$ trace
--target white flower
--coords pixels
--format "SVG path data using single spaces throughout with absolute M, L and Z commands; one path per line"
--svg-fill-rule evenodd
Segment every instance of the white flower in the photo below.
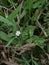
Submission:
M 16 36 L 20 36 L 21 32 L 20 34 L 20 31 L 16 31 Z

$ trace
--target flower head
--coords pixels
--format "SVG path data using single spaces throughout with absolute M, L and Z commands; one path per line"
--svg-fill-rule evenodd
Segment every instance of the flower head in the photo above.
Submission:
M 16 31 L 16 36 L 20 36 L 21 32 L 20 34 L 20 31 Z

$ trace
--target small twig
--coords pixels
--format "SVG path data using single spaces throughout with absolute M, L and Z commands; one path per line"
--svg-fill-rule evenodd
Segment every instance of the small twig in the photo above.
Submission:
M 40 23 L 38 22 L 40 21 L 36 20 L 37 23 L 41 29 L 45 36 L 45 37 L 49 36 L 47 34 Z
M 16 9 L 14 8 L 19 4 L 15 3 L 9 10 L 12 10 L 12 8 Z
M 39 19 L 45 8 L 45 6 L 40 12 L 37 18 L 39 21 Z
M 44 40 L 46 41 L 44 42 L 49 42 L 49 38 Z
M 20 55 L 26 51 L 30 50 L 31 48 L 36 46 L 37 44 L 32 43 L 30 44 L 26 44 L 16 50 L 21 52 L 15 54 Z
M 49 60 L 49 55 L 44 49 L 43 51 L 44 53 L 48 58 Z
M 20 20 L 20 15 L 18 13 L 17 18 L 18 22 L 18 26 L 20 29 L 20 24 L 19 26 Z
M 7 60 L 7 58 L 4 52 L 1 52 L 2 55 L 5 60 Z
M 41 59 L 40 58 L 42 65 L 46 65 L 46 61 L 43 55 L 40 55 Z
M 2 62 L 8 65 L 19 65 L 19 64 L 14 62 L 14 63 L 7 61 L 2 60 L 1 62 Z
M 29 43 L 31 44 L 26 44 L 19 48 L 21 50 L 28 48 L 34 47 L 36 45 L 33 43 Z
M 8 10 L 4 9 L 5 16 L 7 19 L 8 15 Z
M 46 0 L 46 4 L 48 1 L 49 0 Z
M 9 9 L 5 7 L 0 5 L 0 8 L 4 9 L 9 10 Z

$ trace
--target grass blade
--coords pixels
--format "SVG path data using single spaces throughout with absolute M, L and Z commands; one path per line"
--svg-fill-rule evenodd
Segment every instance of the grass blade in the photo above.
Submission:
M 8 16 L 8 19 L 11 21 L 15 20 L 14 19 L 20 11 L 22 7 L 23 1 L 22 2 L 12 13 Z
M 0 21 L 8 25 L 13 25 L 12 22 L 11 22 L 7 19 L 2 16 L 0 16 Z

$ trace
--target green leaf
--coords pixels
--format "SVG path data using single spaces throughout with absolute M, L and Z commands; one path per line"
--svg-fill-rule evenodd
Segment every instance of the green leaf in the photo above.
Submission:
M 21 55 L 29 62 L 30 58 L 30 54 L 26 51 Z
M 25 64 L 26 62 L 26 65 L 31 65 L 29 63 L 23 55 L 22 57 L 24 61 Z
M 20 20 L 21 19 L 26 15 L 26 11 L 24 10 L 20 16 Z
M 32 65 L 38 65 L 38 63 L 32 58 L 34 58 L 31 54 Z
M 26 10 L 27 9 L 31 10 L 32 6 L 32 2 L 33 4 L 32 0 L 26 0 L 24 4 L 24 9 Z
M 2 22 L 8 25 L 12 25 L 14 24 L 7 19 L 2 16 L 0 16 L 0 22 Z
M 5 32 L 0 31 L 0 39 L 4 40 L 5 41 L 9 41 L 10 39 L 11 38 L 7 35 L 9 34 L 3 33 Z
M 8 20 L 13 21 L 14 19 L 20 11 L 22 7 L 23 3 L 23 1 L 13 12 L 9 15 L 7 19 L 10 19 Z
M 4 11 L 3 13 L 2 9 L 0 9 L 0 15 L 3 16 L 4 16 Z
M 13 0 L 8 0 L 8 1 L 11 5 L 11 6 L 15 4 Z
M 49 12 L 48 10 L 44 17 L 44 21 L 48 23 L 49 25 Z
M 25 61 L 23 59 L 15 57 L 12 57 L 13 59 L 20 63 L 23 63 Z
M 39 9 L 36 9 L 36 10 L 31 19 L 32 21 L 36 21 L 37 18 L 39 14 Z
M 35 43 L 42 43 L 40 44 L 44 43 L 45 39 L 37 36 L 33 36 L 33 39 Z
M 49 44 L 47 44 L 48 54 L 49 52 Z
M 29 25 L 31 26 L 27 26 L 24 31 L 24 32 L 30 36 L 31 37 L 32 37 L 34 32 L 35 26 Z
M 33 4 L 33 8 L 36 8 L 40 6 L 41 2 L 42 1 L 37 1 Z
M 15 37 L 11 39 L 10 40 L 5 47 L 7 47 L 12 43 L 15 38 Z
M 42 48 L 44 48 L 45 44 L 44 45 L 45 39 L 43 37 L 33 36 L 33 40 L 35 44 L 36 44 Z
M 34 26 L 31 25 L 27 27 L 29 35 L 31 36 L 29 37 L 32 37 L 34 32 L 35 26 Z
M 10 5 L 8 1 L 9 0 L 0 0 L 1 1 L 0 4 L 5 7 L 9 7 Z
M 34 3 L 33 3 L 32 7 L 34 8 L 38 8 L 42 7 L 45 3 L 47 1 L 43 0 L 38 0 Z
M 34 65 L 38 65 L 38 63 L 37 62 L 33 60 Z
M 33 39 L 31 38 L 30 38 L 25 41 L 28 43 L 32 43 Z

